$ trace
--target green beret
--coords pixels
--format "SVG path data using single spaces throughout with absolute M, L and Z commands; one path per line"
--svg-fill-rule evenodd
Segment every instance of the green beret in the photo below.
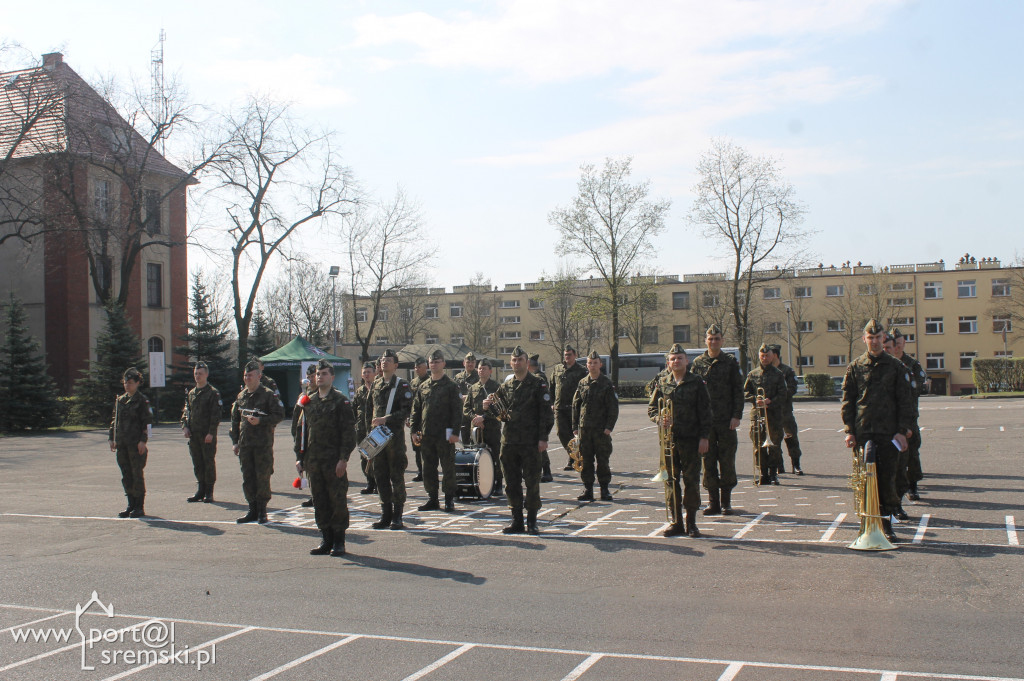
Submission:
M 758 350 L 759 353 L 768 353 L 772 352 L 772 346 L 766 342 L 763 342 L 760 346 Z
M 685 350 L 681 344 L 675 342 L 670 348 L 666 354 L 685 354 Z
M 566 352 L 571 352 L 574 354 L 578 354 L 577 350 L 570 344 L 566 344 L 563 349 L 563 353 Z
M 520 345 L 516 345 L 511 354 L 512 357 L 519 357 L 526 356 L 526 352 L 524 350 Z
M 246 373 L 254 371 L 261 371 L 261 366 L 257 360 L 253 359 L 246 363 L 244 368 L 244 372 Z
M 587 356 L 588 359 L 595 359 L 600 360 L 600 356 L 596 349 L 590 352 Z
M 904 338 L 904 336 L 898 328 L 893 328 L 891 332 L 891 336 L 894 341 L 900 338 Z
M 381 359 L 390 357 L 397 360 L 397 355 L 394 350 L 389 348 L 384 350 L 380 356 Z
M 470 352 L 465 355 L 464 360 L 469 361 L 476 361 L 476 358 L 474 352 Z
M 720 326 L 717 324 L 712 324 L 707 328 L 706 335 L 722 335 L 723 333 Z
M 329 370 L 333 375 L 334 371 L 334 368 L 332 363 L 326 359 L 321 359 L 316 363 L 317 370 Z
M 372 361 L 364 361 L 362 367 L 363 369 L 367 369 L 374 370 L 376 367 L 376 363 Z
M 885 332 L 885 328 L 875 319 L 870 319 L 867 323 L 864 328 L 864 333 L 868 335 L 874 335 L 881 334 Z
M 439 349 L 436 349 L 432 352 L 431 352 L 429 357 L 431 361 L 439 360 L 444 361 L 445 357 L 443 351 Z
M 137 368 L 131 367 L 124 372 L 123 377 L 123 381 L 132 380 L 137 382 L 141 382 L 143 378 L 141 372 Z

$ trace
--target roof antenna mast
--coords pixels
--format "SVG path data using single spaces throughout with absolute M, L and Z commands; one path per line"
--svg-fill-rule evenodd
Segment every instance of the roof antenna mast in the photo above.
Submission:
M 154 120 L 158 129 L 157 142 L 158 150 L 162 155 L 165 151 L 165 132 L 164 127 L 167 123 L 167 99 L 165 93 L 164 66 L 164 45 L 166 38 L 166 32 L 161 28 L 158 42 L 151 51 L 151 95 Z

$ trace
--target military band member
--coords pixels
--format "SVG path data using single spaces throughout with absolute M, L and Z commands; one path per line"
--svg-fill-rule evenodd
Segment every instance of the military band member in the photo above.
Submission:
M 913 394 L 910 375 L 902 362 L 884 352 L 883 345 L 885 329 L 873 318 L 864 328 L 863 341 L 868 350 L 848 366 L 843 382 L 841 414 L 846 434 L 845 443 L 848 448 L 864 447 L 867 442 L 874 441 L 877 454 L 877 477 L 880 513 L 885 534 L 890 541 L 895 541 L 890 516 L 896 512 L 899 504 L 896 481 L 900 452 L 907 449 L 906 433 L 912 430 L 914 417 Z
M 908 438 L 908 447 L 905 466 L 901 466 L 901 470 L 905 470 L 906 479 L 897 491 L 901 496 L 905 493 L 910 501 L 916 501 L 920 499 L 917 484 L 923 477 L 920 455 L 920 448 L 922 441 L 919 420 L 920 415 L 919 406 L 920 397 L 928 393 L 928 379 L 925 370 L 917 359 L 905 351 L 906 337 L 897 329 L 893 329 L 894 349 L 893 356 L 902 361 L 910 373 L 914 407 L 914 419 L 913 432 Z
M 789 366 L 781 362 L 781 344 L 772 344 L 773 356 L 773 365 L 782 372 L 787 384 L 788 399 L 783 415 L 783 426 L 785 443 L 791 460 L 792 472 L 797 475 L 804 475 L 800 464 L 802 454 L 798 436 L 799 428 L 795 419 L 793 398 L 796 394 L 798 387 L 796 372 Z M 779 471 L 785 473 L 784 464 L 780 463 Z
M 578 354 L 572 345 L 566 344 L 563 351 L 563 362 L 552 369 L 550 388 L 552 405 L 556 423 L 556 431 L 558 439 L 568 455 L 568 443 L 573 438 L 572 425 L 572 401 L 579 383 L 582 378 L 587 375 L 587 371 L 577 363 Z M 567 471 L 573 470 L 571 456 L 563 470 Z
M 429 377 L 420 384 L 413 397 L 411 417 L 412 442 L 420 447 L 423 459 L 423 483 L 428 496 L 428 501 L 417 509 L 421 511 L 439 510 L 438 467 L 439 462 L 442 470 L 442 487 L 445 499 L 444 510 L 449 513 L 455 511 L 455 496 L 457 492 L 454 444 L 460 441 L 459 431 L 464 418 L 458 385 L 444 373 L 446 364 L 442 350 L 436 350 L 431 353 L 429 361 Z
M 309 480 L 314 502 L 315 521 L 322 534 L 321 544 L 309 551 L 311 555 L 343 556 L 345 552 L 345 533 L 349 525 L 349 514 L 347 500 L 348 485 L 347 468 L 350 455 L 355 446 L 355 419 L 349 400 L 333 386 L 335 374 L 331 362 L 321 359 L 316 366 L 316 389 L 303 409 L 306 432 L 305 447 L 301 446 L 299 437 L 295 438 L 296 468 L 300 473 L 305 472 Z
M 588 356 L 586 364 L 588 375 L 579 381 L 572 405 L 572 425 L 574 434 L 577 438 L 583 466 L 581 474 L 585 492 L 576 498 L 580 501 L 594 501 L 593 491 L 596 465 L 596 475 L 600 488 L 601 501 L 613 501 L 610 491 L 611 472 L 609 462 L 612 451 L 612 435 L 619 413 L 618 397 L 609 378 L 601 373 L 602 361 L 595 349 Z
M 316 374 L 317 368 L 317 364 L 309 364 L 306 369 L 306 378 L 302 383 L 300 396 L 293 410 L 291 429 L 291 433 L 293 440 L 298 442 L 301 448 L 304 442 L 303 436 L 306 425 L 304 416 L 303 401 L 302 395 L 305 395 L 307 399 L 317 392 Z M 301 504 L 302 507 L 309 508 L 315 506 L 311 495 L 310 499 L 304 500 Z
M 550 388 L 550 384 L 546 375 L 541 369 L 539 359 L 539 354 L 529 355 L 528 370 L 542 380 Z M 542 455 L 542 469 L 541 482 L 553 482 L 549 455 L 546 450 Z
M 704 510 L 704 515 L 732 514 L 731 493 L 737 483 L 736 464 L 736 455 L 738 444 L 737 430 L 741 422 L 744 403 L 743 383 L 744 377 L 737 361 L 731 354 L 722 351 L 724 338 L 720 325 L 712 324 L 706 331 L 705 341 L 707 350 L 692 362 L 691 371 L 704 380 L 711 399 L 713 419 L 709 437 L 709 448 L 703 459 L 703 487 L 708 490 L 709 506 Z
M 501 423 L 494 414 L 493 410 L 484 409 L 483 402 L 486 397 L 498 389 L 499 384 L 491 378 L 492 374 L 492 367 L 490 361 L 485 358 L 478 364 L 479 381 L 469 387 L 469 392 L 464 399 L 463 406 L 464 419 L 469 419 L 472 429 L 480 428 L 483 443 L 491 452 L 495 467 L 495 494 L 500 494 L 502 486 L 502 476 L 499 458 L 501 437 Z
M 670 482 L 674 487 L 674 497 L 677 507 L 670 512 L 673 519 L 681 518 L 679 504 L 685 509 L 685 525 L 675 522 L 663 531 L 663 536 L 670 537 L 684 534 L 695 538 L 701 536 L 695 520 L 700 504 L 700 475 L 702 458 L 708 451 L 713 418 L 710 395 L 704 382 L 700 377 L 688 369 L 688 358 L 681 344 L 673 344 L 666 356 L 668 373 L 661 375 L 651 394 L 648 407 L 649 418 L 661 427 L 671 427 L 674 446 L 673 461 L 674 476 Z M 659 400 L 663 397 L 672 402 L 673 416 L 671 423 L 667 418 L 660 421 Z M 683 484 L 680 496 L 680 476 Z
M 748 374 L 744 384 L 744 397 L 752 404 L 751 413 L 750 439 L 757 451 L 760 468 L 759 484 L 779 484 L 777 475 L 782 463 L 783 416 L 788 398 L 788 388 L 782 372 L 772 364 L 774 354 L 769 343 L 762 343 L 758 352 L 759 366 Z M 764 432 L 758 432 L 757 424 L 763 407 L 767 414 L 767 428 L 771 443 L 764 447 Z M 758 388 L 763 390 L 764 397 L 763 402 L 757 398 Z
M 230 435 L 234 453 L 238 456 L 243 480 L 243 492 L 249 507 L 247 515 L 237 518 L 236 523 L 248 523 L 256 521 L 264 525 L 267 521 L 266 507 L 271 497 L 270 479 L 273 473 L 273 434 L 275 426 L 285 417 L 282 401 L 261 382 L 262 375 L 258 361 L 250 361 L 245 367 L 243 376 L 244 386 L 232 406 Z
M 513 521 L 501 531 L 506 534 L 539 533 L 536 518 L 541 505 L 540 491 L 541 455 L 548 447 L 548 437 L 554 421 L 547 384 L 529 371 L 527 355 L 520 345 L 512 351 L 511 363 L 514 374 L 513 379 L 502 384 L 494 392 L 501 396 L 508 408 L 511 417 L 503 425 L 500 460 L 505 481 L 505 490 Z M 483 400 L 483 407 L 488 410 L 493 402 L 493 394 Z M 527 518 L 525 528 L 523 520 L 524 497 L 523 484 L 526 488 L 525 499 Z
M 424 357 L 417 357 L 415 361 L 414 368 L 415 375 L 410 382 L 414 397 L 421 384 L 429 379 L 428 360 Z M 420 445 L 413 443 L 413 448 L 417 470 L 417 475 L 411 480 L 414 482 L 419 482 L 423 480 L 423 470 L 421 450 Z M 408 421 L 407 426 L 411 425 Z
M 366 413 L 369 403 L 369 398 L 374 380 L 380 375 L 379 362 L 367 361 L 362 365 L 360 386 L 356 391 L 352 401 L 352 405 L 356 418 L 356 424 L 357 444 L 363 440 L 368 433 Z M 360 490 L 360 494 L 376 494 L 376 481 L 370 464 L 367 460 L 360 457 L 360 464 L 361 470 L 366 480 L 366 486 Z
M 127 500 L 127 507 L 117 515 L 121 518 L 144 516 L 145 485 L 144 472 L 148 457 L 148 445 L 149 429 L 154 420 L 154 414 L 147 397 L 138 390 L 143 378 L 141 372 L 134 368 L 128 368 L 123 375 L 123 385 L 125 392 L 115 400 L 108 440 L 110 450 L 116 453 L 116 460 L 122 475 L 122 484 Z
M 375 529 L 389 528 L 397 531 L 404 527 L 403 518 L 404 506 L 407 496 L 405 485 L 405 472 L 408 464 L 405 434 L 405 422 L 410 413 L 413 395 L 409 383 L 395 374 L 398 363 L 397 356 L 393 350 L 387 348 L 379 359 L 382 373 L 373 383 L 364 417 L 367 432 L 380 425 L 386 426 L 392 432 L 392 437 L 384 449 L 374 457 L 372 464 L 382 511 L 380 519 L 372 525 Z
M 463 361 L 464 370 L 458 373 L 454 376 L 454 380 L 459 387 L 460 395 L 463 399 L 467 395 L 469 386 L 478 382 L 479 378 L 477 367 L 477 360 L 473 352 L 468 352 Z M 461 429 L 461 437 L 464 444 L 471 444 L 471 439 L 470 426 L 468 422 L 463 422 Z
M 202 501 L 208 503 L 213 502 L 213 492 L 216 479 L 216 467 L 215 462 L 217 433 L 222 414 L 222 401 L 219 391 L 208 383 L 209 369 L 205 362 L 200 361 L 195 364 L 193 374 L 196 386 L 187 393 L 181 423 L 183 434 L 186 439 L 197 483 L 197 492 L 185 500 L 190 503 Z

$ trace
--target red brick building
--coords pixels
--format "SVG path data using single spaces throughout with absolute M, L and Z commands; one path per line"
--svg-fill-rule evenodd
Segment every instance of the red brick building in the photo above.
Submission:
M 158 153 L 154 141 L 145 138 L 56 54 L 46 54 L 40 67 L 0 74 L 0 306 L 5 303 L 11 290 L 24 302 L 32 333 L 42 343 L 50 371 L 62 394 L 67 394 L 95 354 L 96 338 L 104 323 L 103 299 L 122 300 L 134 330 L 142 341 L 141 352 L 164 351 L 167 365 L 186 361 L 170 353 L 187 326 L 186 187 L 197 181 Z

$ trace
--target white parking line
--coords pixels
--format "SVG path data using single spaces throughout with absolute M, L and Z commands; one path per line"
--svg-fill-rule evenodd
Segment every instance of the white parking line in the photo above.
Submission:
M 582 532 L 594 526 L 603 522 L 619 513 L 624 511 L 626 509 L 618 509 L 593 521 L 573 532 L 568 536 L 576 536 Z
M 726 668 L 718 679 L 718 681 L 732 681 L 742 669 L 744 665 L 741 663 L 731 663 Z
M 921 543 L 927 530 L 928 523 L 930 518 L 930 514 L 922 514 L 915 536 L 911 543 L 917 544 Z
M 601 654 L 592 654 L 560 680 L 563 681 L 574 681 L 584 674 L 584 673 L 604 656 Z
M 426 675 L 450 662 L 469 650 L 475 647 L 473 644 L 464 644 L 455 650 L 440 658 L 434 662 L 418 671 L 402 679 L 402 681 L 416 681 Z
M 351 635 L 342 639 L 278 667 L 259 676 L 253 678 L 251 681 L 265 681 L 283 672 L 293 668 L 309 660 L 320 656 L 361 637 L 357 635 Z
M 191 651 L 200 650 L 211 646 L 234 637 L 255 630 L 254 626 L 247 626 L 219 637 L 212 639 L 201 644 L 190 648 Z M 157 665 L 162 663 L 158 660 L 155 660 L 147 664 L 138 666 L 124 672 L 103 679 L 103 681 L 116 681 Z
M 67 615 L 73 614 L 69 611 L 67 612 L 62 612 L 28 622 L 0 629 L 0 634 L 16 629 L 20 629 L 26 627 L 46 621 L 61 617 Z
M 1015 518 L 1011 514 L 1005 517 L 1006 528 L 1008 543 L 1011 546 L 1020 546 L 1015 525 Z
M 732 537 L 734 541 L 740 539 L 748 532 L 765 517 L 768 515 L 768 512 L 761 512 L 757 517 L 749 522 Z
M 837 515 L 827 530 L 823 534 L 819 541 L 822 542 L 829 542 L 837 529 L 846 518 L 847 514 L 845 512 Z

